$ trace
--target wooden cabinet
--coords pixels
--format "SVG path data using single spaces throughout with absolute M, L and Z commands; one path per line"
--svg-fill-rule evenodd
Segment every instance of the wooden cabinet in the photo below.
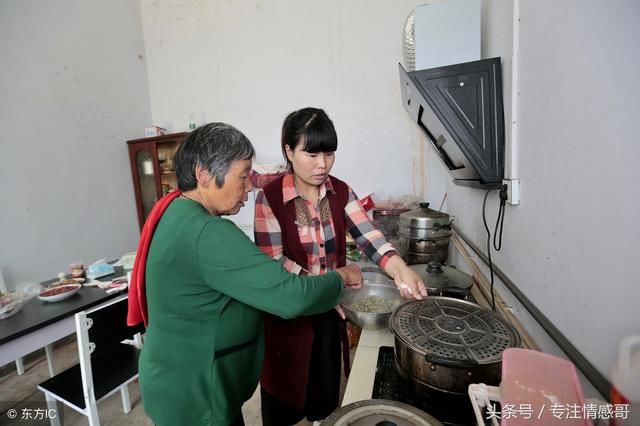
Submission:
M 127 141 L 139 224 L 141 230 L 145 221 L 156 201 L 170 191 L 177 189 L 177 184 L 174 163 L 175 151 L 189 133 L 186 132 L 131 140 Z

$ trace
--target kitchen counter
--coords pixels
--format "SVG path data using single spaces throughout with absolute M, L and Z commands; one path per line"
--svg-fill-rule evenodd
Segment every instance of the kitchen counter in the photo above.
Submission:
M 394 337 L 390 330 L 387 328 L 383 330 L 362 330 L 354 358 L 350 375 L 347 384 L 342 402 L 342 406 L 361 400 L 367 400 L 372 398 L 372 394 L 378 356 L 378 350 L 380 346 L 394 346 Z

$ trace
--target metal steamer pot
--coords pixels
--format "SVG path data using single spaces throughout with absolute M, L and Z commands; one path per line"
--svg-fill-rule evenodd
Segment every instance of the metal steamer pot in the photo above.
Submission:
M 429 203 L 420 203 L 419 208 L 400 214 L 398 225 L 399 251 L 408 264 L 427 263 L 431 261 L 446 262 L 448 251 L 449 242 L 452 233 L 451 226 L 453 219 L 450 215 L 429 208 Z
M 435 260 L 426 264 L 415 264 L 408 266 L 425 282 L 429 296 L 444 296 L 467 300 L 471 297 L 471 289 L 473 281 L 471 276 L 451 266 L 445 266 Z
M 427 395 L 435 391 L 460 396 L 466 395 L 469 383 L 484 383 L 488 385 L 499 385 L 501 378 L 501 365 L 502 353 L 505 349 L 520 346 L 520 336 L 512 325 L 488 309 L 467 301 L 445 297 L 434 297 L 406 302 L 395 310 L 390 319 L 390 328 L 394 335 L 395 355 L 397 370 L 402 377 L 412 383 L 417 393 Z
M 373 399 L 354 402 L 338 409 L 319 424 L 322 426 L 359 426 L 382 425 L 413 426 L 442 426 L 442 423 L 428 414 L 410 405 L 395 401 L 379 399 Z

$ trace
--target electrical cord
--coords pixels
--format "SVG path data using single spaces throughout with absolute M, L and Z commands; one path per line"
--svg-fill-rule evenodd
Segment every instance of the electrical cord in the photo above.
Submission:
M 491 309 L 495 312 L 494 273 L 491 252 L 491 232 L 487 223 L 486 216 L 486 202 L 489 195 L 494 189 L 488 189 L 485 194 L 483 202 L 482 211 L 483 222 L 487 236 L 487 242 L 486 240 L 488 262 L 490 271 L 490 282 L 491 304 Z M 508 195 L 506 185 L 503 185 L 499 188 L 500 192 L 500 204 L 494 233 L 493 246 L 496 251 L 501 251 L 502 243 L 503 228 L 506 202 Z M 496 237 L 498 233 L 498 226 L 500 229 L 499 234 L 499 238 L 496 242 Z
M 490 282 L 491 304 L 491 308 L 495 313 L 495 306 L 494 283 L 494 277 L 492 261 L 491 252 L 491 233 L 489 228 L 487 224 L 485 211 L 487 198 L 490 193 L 493 189 L 488 189 L 485 194 L 483 202 L 482 212 L 483 222 L 487 235 L 487 251 L 488 261 L 490 272 Z
M 500 203 L 496 225 L 494 231 L 493 246 L 496 251 L 500 251 L 502 246 L 502 239 L 503 231 L 504 219 L 506 208 L 506 201 L 508 197 L 506 186 L 507 185 L 503 185 L 499 192 L 500 198 Z M 498 234 L 498 226 L 501 228 Z M 499 234 L 498 242 L 496 240 L 496 236 L 497 238 Z

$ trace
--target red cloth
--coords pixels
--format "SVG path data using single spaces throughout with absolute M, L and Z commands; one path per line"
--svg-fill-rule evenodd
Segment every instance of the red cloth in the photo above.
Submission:
M 252 169 L 250 172 L 250 177 L 255 188 L 264 188 L 267 184 L 276 179 L 286 174 L 286 172 L 268 173 L 261 174 L 257 172 Z
M 159 221 L 166 209 L 173 200 L 183 194 L 179 191 L 174 191 L 169 193 L 156 202 L 149 215 L 143 227 L 140 238 L 129 285 L 127 325 L 134 326 L 143 322 L 146 328 L 148 324 L 148 317 L 145 288 L 145 273 L 147 256 L 154 232 Z

